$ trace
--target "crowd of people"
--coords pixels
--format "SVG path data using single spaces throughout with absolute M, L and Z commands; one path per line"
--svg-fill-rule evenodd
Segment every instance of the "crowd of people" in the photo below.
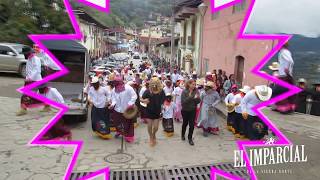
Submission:
M 227 128 L 234 133 L 237 138 L 261 139 L 268 133 L 266 125 L 252 112 L 251 108 L 261 102 L 270 99 L 273 90 L 265 85 L 257 86 L 251 90 L 247 85 L 242 88 L 236 83 L 233 75 L 227 77 L 226 73 L 221 70 L 211 72 L 207 72 L 205 78 L 198 78 L 196 71 L 189 75 L 183 71 L 174 70 L 173 73 L 167 72 L 160 68 L 156 69 L 151 67 L 151 63 L 143 62 L 138 69 L 130 64 L 122 69 L 115 70 L 111 70 L 111 74 L 95 76 L 93 73 L 90 77 L 90 80 L 84 91 L 87 97 L 91 110 L 92 129 L 96 134 L 102 138 L 108 139 L 112 138 L 111 134 L 113 129 L 115 132 L 115 137 L 123 136 L 128 143 L 134 142 L 134 130 L 137 123 L 146 123 L 151 146 L 157 145 L 157 134 L 161 120 L 164 133 L 167 137 L 171 137 L 175 132 L 175 124 L 181 123 L 181 140 L 185 141 L 187 137 L 189 145 L 194 145 L 193 136 L 194 128 L 201 128 L 203 132 L 203 136 L 207 138 L 210 134 L 218 136 L 220 131 L 216 107 L 222 100 L 225 96 L 225 102 L 229 110 Z
M 268 133 L 268 128 L 251 108 L 281 93 L 283 89 L 273 84 L 250 87 L 246 85 L 242 87 L 237 83 L 233 74 L 227 76 L 226 72 L 221 70 L 215 70 L 206 73 L 205 77 L 198 77 L 197 72 L 188 73 L 174 69 L 172 73 L 162 68 L 154 68 L 151 62 L 144 62 L 138 67 L 134 67 L 132 63 L 120 69 L 111 69 L 110 74 L 89 74 L 88 83 L 83 90 L 86 102 L 91 112 L 91 123 L 93 132 L 98 136 L 104 139 L 109 139 L 113 137 L 111 133 L 115 132 L 114 138 L 122 137 L 129 143 L 135 142 L 135 128 L 140 123 L 146 123 L 151 147 L 157 145 L 157 134 L 160 122 L 167 138 L 173 136 L 175 132 L 175 125 L 181 124 L 180 140 L 185 141 L 187 136 L 188 143 L 194 146 L 194 128 L 201 128 L 205 138 L 211 135 L 219 135 L 221 126 L 218 122 L 217 105 L 224 100 L 228 113 L 226 125 L 227 129 L 233 133 L 236 138 L 255 140 L 263 139 Z M 26 84 L 41 80 L 43 76 L 59 70 L 49 57 L 42 52 L 36 45 L 33 51 L 28 54 Z M 279 63 L 269 67 L 274 71 L 273 75 L 289 83 L 293 83 L 292 73 L 293 61 L 286 44 L 279 54 Z M 61 123 L 57 123 L 45 134 L 44 139 L 71 138 L 71 131 L 66 128 Z M 282 112 L 287 112 L 299 109 L 301 100 L 295 96 L 276 103 L 273 109 Z M 39 93 L 59 103 L 64 103 L 63 98 L 57 89 L 44 85 L 39 88 Z M 21 101 L 21 110 L 16 114 L 20 116 L 27 113 L 27 109 L 35 105 L 44 105 L 39 102 L 23 94 Z M 317 82 L 313 99 L 319 98 L 320 86 Z M 299 79 L 299 87 L 304 88 L 306 82 Z M 50 107 L 46 105 L 42 111 L 49 111 Z M 304 90 L 298 97 L 308 93 Z M 315 106 L 316 111 L 320 110 Z

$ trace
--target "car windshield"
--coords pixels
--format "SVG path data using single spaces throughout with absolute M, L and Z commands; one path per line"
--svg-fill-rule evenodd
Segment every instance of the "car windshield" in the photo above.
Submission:
M 20 45 L 16 45 L 12 46 L 19 54 L 23 54 L 23 52 L 30 51 L 31 49 L 31 48 L 26 46 Z

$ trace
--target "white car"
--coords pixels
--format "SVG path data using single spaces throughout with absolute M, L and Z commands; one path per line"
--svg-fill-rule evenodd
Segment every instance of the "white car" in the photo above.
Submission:
M 26 63 L 27 61 L 24 52 L 30 51 L 31 49 L 30 47 L 22 44 L 8 43 L 0 43 L 0 71 L 3 72 L 12 72 L 20 74 L 23 77 L 27 76 L 26 75 Z

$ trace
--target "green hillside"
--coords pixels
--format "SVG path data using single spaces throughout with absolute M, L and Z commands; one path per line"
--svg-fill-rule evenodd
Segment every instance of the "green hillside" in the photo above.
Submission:
M 98 20 L 102 22 L 105 25 L 110 27 L 115 26 L 121 26 L 140 27 L 144 25 L 144 21 L 148 20 L 148 17 L 151 12 L 156 13 L 160 13 L 166 16 L 170 16 L 171 12 L 171 0 L 110 0 L 111 13 L 106 15 L 106 14 L 88 7 L 84 7 L 78 4 L 73 4 L 78 7 L 82 7 L 86 12 L 94 16 Z

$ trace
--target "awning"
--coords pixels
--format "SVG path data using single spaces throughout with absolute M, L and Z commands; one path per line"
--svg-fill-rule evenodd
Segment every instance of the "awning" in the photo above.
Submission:
M 68 51 L 79 52 L 83 52 L 83 53 L 87 52 L 87 50 L 83 45 L 76 41 L 72 40 L 42 40 L 44 41 L 40 41 L 50 50 Z

